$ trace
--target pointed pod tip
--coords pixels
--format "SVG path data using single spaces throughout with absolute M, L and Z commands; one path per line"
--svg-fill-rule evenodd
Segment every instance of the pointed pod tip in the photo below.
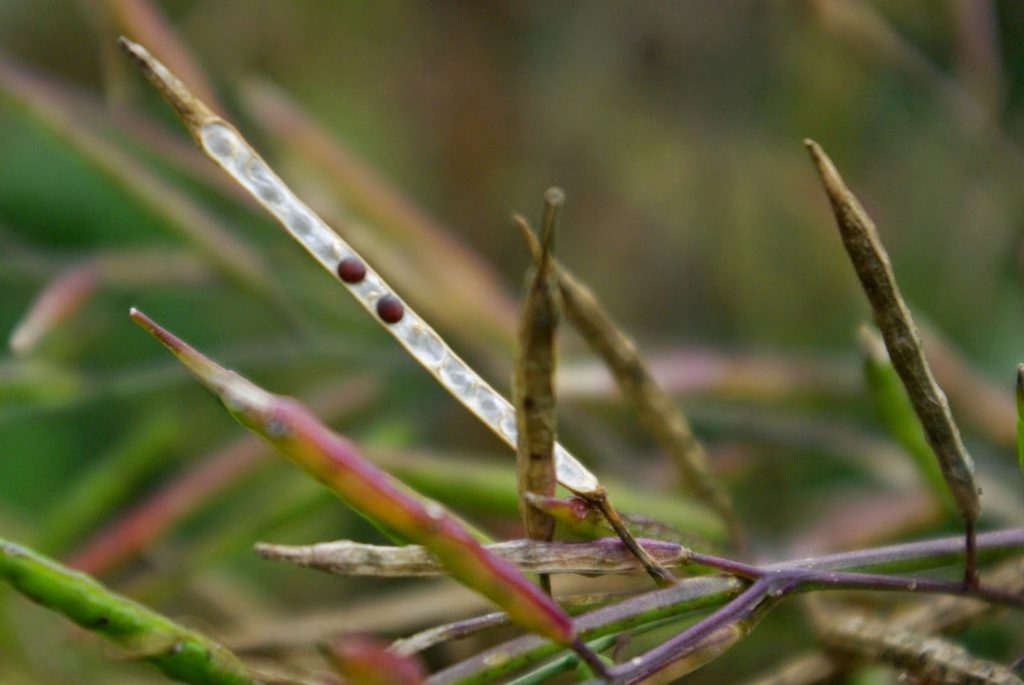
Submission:
M 146 48 L 139 44 L 122 35 L 117 38 L 117 44 L 126 55 L 141 66 L 144 70 L 149 71 L 152 67 L 153 58 Z
M 133 320 L 162 344 L 201 382 L 220 396 L 232 387 L 243 383 L 251 385 L 207 357 L 196 349 L 133 306 L 130 310 L 130 315 Z
M 566 197 L 563 189 L 557 186 L 552 186 L 545 191 L 544 198 L 545 203 L 551 206 L 558 207 L 564 205 Z
M 811 139 L 807 138 L 802 142 L 810 155 L 812 160 L 819 169 L 823 176 L 832 166 L 831 160 L 823 149 L 818 143 Z
M 196 98 L 182 82 L 159 60 L 150 53 L 143 45 L 134 42 L 121 35 L 117 40 L 117 44 L 138 66 L 143 73 L 154 85 L 163 96 L 176 110 L 192 134 L 196 136 L 196 130 L 204 124 L 218 117 L 202 102 Z
M 188 348 L 187 344 L 166 329 L 161 326 L 152 319 L 137 308 L 131 307 L 129 311 L 129 315 L 134 322 L 149 333 L 177 356 L 183 351 Z

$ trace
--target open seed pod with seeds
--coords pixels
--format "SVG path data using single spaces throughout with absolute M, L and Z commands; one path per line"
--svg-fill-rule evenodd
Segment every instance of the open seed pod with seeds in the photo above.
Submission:
M 810 139 L 789 191 L 834 257 L 861 322 L 843 360 L 687 348 L 646 354 L 628 331 L 628 300 L 574 254 L 597 218 L 561 187 L 549 187 L 495 231 L 517 264 L 510 279 L 367 167 L 281 90 L 251 77 L 228 89 L 231 70 L 211 61 L 212 81 L 155 5 L 135 0 L 93 9 L 101 34 L 116 26 L 126 34 L 105 44 L 105 67 L 135 105 L 101 104 L 0 55 L 0 93 L 26 121 L 82 158 L 183 243 L 47 255 L 0 224 L 0 259 L 41 282 L 10 332 L 11 359 L 0 361 L 2 422 L 44 426 L 52 414 L 101 406 L 120 434 L 39 517 L 19 516 L 0 483 L 0 558 L 0 682 L 180 682 L 202 685 L 282 684 L 665 683 L 1021 683 L 1019 625 L 1024 616 L 1024 520 L 1013 456 L 1024 454 L 1024 373 L 1018 368 L 1016 408 L 1010 389 L 988 381 L 905 300 L 903 260 L 888 256 L 889 227 L 877 225 L 823 147 Z M 999 145 L 1009 135 L 976 112 L 982 93 L 953 91 L 933 65 L 918 62 L 879 13 L 838 1 L 809 4 L 820 30 L 878 47 L 924 72 L 965 126 Z M 89 343 L 88 313 L 118 288 L 116 328 L 139 357 L 153 360 L 154 341 L 171 355 L 140 369 L 90 375 L 61 358 L 69 331 Z M 630 259 L 644 241 L 642 225 L 617 233 Z M 709 285 L 681 274 L 676 306 Z M 270 328 L 281 335 L 237 348 L 224 344 Z M 802 270 L 799 250 L 788 250 L 786 269 Z M 963 8 L 957 20 L 977 30 L 979 18 Z M 876 187 L 869 206 L 887 214 Z M 751 258 L 737 245 L 728 265 Z M 34 492 L 29 478 L 11 491 Z M 801 154 L 795 135 L 785 155 Z

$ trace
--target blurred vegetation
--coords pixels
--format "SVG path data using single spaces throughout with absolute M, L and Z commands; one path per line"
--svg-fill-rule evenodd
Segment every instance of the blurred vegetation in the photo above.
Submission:
M 211 355 L 278 392 L 294 394 L 424 492 L 446 472 L 471 478 L 458 459 L 511 468 L 512 455 L 395 346 L 389 337 L 254 205 L 243 199 L 194 148 L 170 111 L 114 47 L 117 34 L 185 49 L 221 107 L 292 185 L 355 245 L 503 392 L 509 391 L 515 304 L 529 259 L 508 217 L 515 210 L 535 215 L 543 189 L 555 183 L 568 192 L 557 253 L 634 337 L 687 412 L 733 497 L 754 555 L 781 558 L 957 529 L 876 415 L 862 380 L 855 331 L 870 316 L 801 140 L 811 136 L 826 148 L 878 224 L 904 292 L 935 347 L 934 364 L 978 464 L 986 494 L 982 529 L 1024 522 L 1014 444 L 1013 380 L 1024 333 L 1024 8 L 1011 0 L 762 0 L 661 3 L 440 2 L 4 0 L 0 10 L 0 332 L 14 332 L 43 288 L 78 268 L 93 278 L 78 303 L 26 350 L 0 352 L 0 533 L 67 560 L 92 559 L 92 571 L 114 588 L 260 658 L 280 636 L 310 636 L 287 656 L 297 667 L 316 662 L 315 641 L 334 630 L 397 636 L 484 610 L 448 584 L 338 579 L 256 559 L 251 543 L 384 538 L 284 463 L 271 459 L 126 316 L 137 305 Z M 614 393 L 577 336 L 561 340 L 563 438 L 603 478 L 674 497 L 672 468 Z M 0 593 L 0 679 L 5 683 L 161 682 L 34 606 Z M 695 683 L 739 682 L 813 642 L 813 630 L 794 604 L 772 615 L 749 641 L 691 678 Z M 360 198 L 338 181 L 346 176 L 316 155 L 327 148 L 278 115 L 282 98 L 423 213 L 405 222 L 390 195 Z M 520 534 L 507 495 L 487 496 L 495 478 L 481 476 L 480 497 L 449 491 L 451 506 L 497 536 Z M 980 656 L 1011 662 L 1023 648 L 1020 617 L 1004 617 L 967 632 L 964 643 Z M 97 553 L 97 540 L 142 510 L 161 521 L 126 549 Z M 477 650 L 457 642 L 427 654 L 438 665 Z M 894 683 L 892 672 L 870 668 L 848 682 Z M 455 272 L 476 274 L 487 288 L 460 288 Z M 416 475 L 417 456 L 437 468 Z

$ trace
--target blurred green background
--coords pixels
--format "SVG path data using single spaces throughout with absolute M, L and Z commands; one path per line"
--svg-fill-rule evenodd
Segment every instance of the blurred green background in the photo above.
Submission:
M 46 286 L 62 282 L 69 311 L 20 353 L 0 352 L 0 532 L 69 559 L 91 548 L 95 573 L 121 590 L 238 644 L 283 621 L 331 611 L 342 628 L 403 635 L 438 618 L 387 619 L 367 601 L 418 590 L 415 584 L 344 581 L 260 561 L 248 549 L 256 539 L 298 543 L 341 537 L 380 542 L 381 536 L 287 466 L 236 443 L 244 432 L 126 317 L 129 305 L 139 307 L 205 351 L 276 391 L 313 399 L 334 425 L 380 456 L 401 476 L 499 535 L 515 535 L 514 482 L 499 480 L 512 455 L 410 361 L 349 296 L 193 148 L 184 129 L 113 44 L 121 32 L 142 42 L 216 102 L 297 191 L 317 208 L 498 388 L 508 391 L 515 305 L 528 259 L 508 216 L 515 211 L 538 217 L 542 190 L 557 183 L 569 195 L 557 251 L 639 343 L 688 412 L 734 496 L 756 553 L 772 558 L 955 528 L 955 518 L 939 512 L 898 447 L 884 435 L 862 388 L 854 331 L 869 315 L 801 140 L 821 142 L 876 221 L 913 311 L 948 345 L 945 384 L 983 474 L 998 484 L 985 526 L 1020 524 L 1011 391 L 1024 333 L 1024 5 L 1007 0 L 785 0 L 655 3 L 223 1 L 2 0 L 0 12 L 0 332 L 13 332 Z M 567 332 L 563 340 L 564 439 L 603 476 L 674 497 L 671 469 L 613 393 L 580 340 Z M 2 682 L 141 682 L 150 672 L 124 664 L 42 612 L 6 598 L 0 637 Z M 695 682 L 729 682 L 768 667 L 811 632 L 766 629 Z M 89 545 L 141 507 L 165 523 L 105 557 Z M 1010 657 L 1021 642 L 996 626 L 971 643 L 987 656 Z M 467 458 L 487 471 L 473 487 L 455 480 Z M 766 625 L 803 625 L 794 608 Z M 485 487 L 513 494 L 512 508 L 497 504 Z

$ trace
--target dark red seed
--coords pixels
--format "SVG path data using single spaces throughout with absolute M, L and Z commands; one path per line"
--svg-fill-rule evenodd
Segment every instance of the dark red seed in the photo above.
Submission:
M 386 295 L 378 301 L 376 308 L 379 316 L 386 323 L 393 324 L 398 322 L 404 317 L 404 306 L 398 298 L 392 295 Z
M 366 274 L 366 268 L 363 262 L 359 259 L 355 257 L 347 257 L 339 262 L 337 269 L 337 273 L 340 279 L 347 283 L 358 283 L 362 281 Z

